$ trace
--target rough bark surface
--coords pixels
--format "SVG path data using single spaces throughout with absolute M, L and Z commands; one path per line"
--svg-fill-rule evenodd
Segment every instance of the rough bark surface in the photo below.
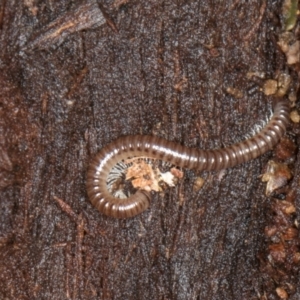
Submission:
M 291 299 L 300 299 L 298 267 L 283 268 L 285 276 L 283 280 L 268 264 L 269 250 L 265 235 L 265 228 L 271 220 L 273 198 L 265 196 L 265 185 L 259 177 L 272 152 L 250 162 L 222 172 L 205 172 L 201 174 L 186 170 L 184 178 L 175 188 L 167 189 L 164 194 L 155 194 L 150 209 L 133 219 L 117 220 L 103 216 L 89 204 L 85 188 L 85 174 L 90 159 L 103 146 L 122 135 L 135 134 L 153 134 L 191 146 L 209 149 L 231 144 L 241 139 L 270 113 L 270 101 L 260 90 L 262 80 L 256 76 L 249 77 L 249 72 L 264 73 L 266 78 L 274 78 L 277 73 L 287 69 L 285 57 L 276 45 L 277 37 L 282 28 L 281 1 L 261 0 L 247 1 L 177 0 L 152 1 L 118 0 L 99 3 L 92 1 L 34 1 L 0 0 L 0 273 L 0 299 L 214 299 L 279 299 L 275 289 L 283 285 Z M 300 163 L 299 156 L 292 162 L 294 176 L 289 186 L 295 193 L 298 207 L 300 202 L 298 191 Z M 193 191 L 194 179 L 200 175 L 206 180 L 203 189 Z M 291 138 L 299 144 L 299 129 L 296 125 L 289 128 Z M 292 70 L 293 82 L 297 82 L 297 73 Z

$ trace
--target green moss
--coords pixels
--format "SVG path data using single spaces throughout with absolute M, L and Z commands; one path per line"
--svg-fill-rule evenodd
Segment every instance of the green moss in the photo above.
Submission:
M 298 1 L 299 0 L 292 0 L 288 1 L 290 2 L 287 9 L 285 16 L 285 29 L 286 31 L 291 30 L 293 29 L 296 23 L 297 19 Z

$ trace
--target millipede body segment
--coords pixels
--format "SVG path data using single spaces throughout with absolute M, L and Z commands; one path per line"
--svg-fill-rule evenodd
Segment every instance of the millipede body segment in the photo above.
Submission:
M 149 192 L 140 189 L 136 193 L 125 199 L 120 199 L 113 196 L 109 191 L 107 187 L 107 178 L 114 165 L 121 161 L 130 157 L 147 157 L 155 159 L 163 160 L 180 167 L 202 171 L 203 170 L 219 170 L 237 165 L 246 162 L 259 156 L 272 149 L 278 142 L 284 133 L 289 120 L 289 106 L 286 100 L 278 100 L 274 107 L 274 113 L 270 120 L 262 130 L 250 138 L 243 141 L 224 148 L 208 150 L 204 150 L 186 147 L 178 143 L 172 142 L 155 136 L 139 135 L 135 135 L 122 137 L 105 146 L 95 157 L 91 162 L 87 174 L 87 179 L 86 183 L 88 196 L 92 204 L 102 213 L 109 216 L 117 218 L 127 218 L 132 217 L 142 212 L 148 208 L 150 203 L 151 197 Z

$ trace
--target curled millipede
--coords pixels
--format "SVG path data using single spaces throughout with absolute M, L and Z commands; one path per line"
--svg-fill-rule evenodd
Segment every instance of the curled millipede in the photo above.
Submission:
M 209 150 L 204 150 L 186 147 L 174 142 L 169 141 L 155 136 L 139 135 L 135 135 L 122 137 L 105 146 L 95 157 L 91 162 L 87 174 L 87 179 L 86 183 L 88 196 L 92 204 L 102 213 L 109 216 L 117 218 L 127 218 L 132 217 L 142 212 L 148 208 L 150 203 L 151 197 L 149 192 L 140 189 L 136 193 L 125 199 L 120 199 L 112 196 L 107 187 L 107 179 L 110 172 L 117 163 L 129 157 L 140 156 L 148 157 L 169 162 L 180 167 L 202 171 L 203 170 L 219 170 L 237 165 L 246 162 L 259 156 L 272 149 L 278 142 L 284 133 L 289 120 L 289 106 L 286 100 L 278 100 L 274 107 L 274 113 L 270 120 L 263 129 L 252 137 L 228 147 Z

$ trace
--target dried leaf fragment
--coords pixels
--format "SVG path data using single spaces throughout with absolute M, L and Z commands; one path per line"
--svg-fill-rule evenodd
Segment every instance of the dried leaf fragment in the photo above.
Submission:
M 284 240 L 294 240 L 298 235 L 298 230 L 295 228 L 291 227 L 287 229 L 282 236 Z
M 129 167 L 126 173 L 126 180 L 132 180 L 132 184 L 134 188 L 141 189 L 148 191 L 155 191 L 157 192 L 162 191 L 162 186 L 167 184 L 169 186 L 174 186 L 177 177 L 178 179 L 182 174 L 179 176 L 176 172 L 176 176 L 172 171 L 163 173 L 156 167 L 154 167 L 143 160 L 134 159 L 132 166 Z M 182 172 L 178 170 L 178 172 Z
M 300 60 L 300 41 L 297 41 L 294 43 L 289 47 L 287 52 L 285 53 L 287 58 L 287 63 L 290 65 L 298 63 Z
M 184 173 L 180 170 L 176 168 L 171 168 L 171 171 L 170 169 L 171 174 L 175 176 L 177 178 L 182 179 L 184 175 Z
M 288 97 L 289 101 L 291 102 L 290 106 L 293 107 L 295 107 L 295 103 L 297 100 L 298 99 L 296 91 L 290 91 Z
M 276 287 L 276 292 L 279 297 L 281 298 L 279 299 L 288 299 L 288 295 L 287 293 L 283 288 L 279 287 L 277 289 Z
M 153 190 L 156 191 L 160 191 L 160 188 L 155 179 L 155 175 L 153 170 L 151 166 L 144 161 L 143 160 L 139 161 L 135 161 L 132 166 L 128 168 L 126 175 L 126 180 L 134 179 L 132 181 L 132 185 L 136 188 L 144 189 L 145 190 L 149 191 Z
M 277 43 L 283 52 L 285 53 L 289 50 L 289 46 L 295 41 L 293 34 L 290 32 L 282 32 L 284 33 L 280 34 L 279 39 Z
M 272 79 L 267 79 L 269 80 L 266 80 L 263 86 L 263 93 L 266 95 L 272 95 L 276 93 L 277 91 L 278 85 L 276 80 Z
M 296 212 L 296 209 L 294 205 L 290 202 L 284 200 L 282 201 L 278 201 L 278 203 L 277 203 L 280 207 L 281 211 L 287 215 L 288 215 L 292 214 Z
M 203 186 L 205 182 L 206 181 L 202 178 L 200 177 L 197 177 L 194 182 L 193 187 L 193 191 L 196 192 L 200 190 Z
M 275 152 L 276 157 L 282 160 L 285 160 L 293 156 L 294 155 L 297 148 L 297 147 L 293 141 L 287 138 L 283 138 L 280 142 L 276 147 Z
M 278 77 L 278 89 L 276 95 L 276 96 L 281 97 L 283 97 L 287 92 L 290 86 L 292 80 L 290 75 L 286 73 L 280 73 Z
M 300 41 L 296 40 L 295 39 L 292 33 L 288 32 L 283 32 L 279 37 L 278 45 L 285 54 L 287 59 L 287 63 L 290 65 L 294 64 L 300 61 Z
M 291 172 L 287 165 L 273 161 L 272 160 L 268 162 L 267 171 L 263 174 L 262 178 L 262 182 L 267 182 L 266 193 L 267 197 L 268 196 L 275 190 L 285 185 L 292 176 Z
M 277 97 L 283 97 L 287 92 L 290 86 L 291 81 L 291 77 L 289 74 L 285 73 L 280 73 L 277 79 L 269 79 L 265 81 L 263 86 L 262 90 L 265 95 L 272 95 L 276 94 Z
M 297 264 L 298 263 L 300 262 L 300 252 L 296 252 L 293 257 L 293 262 Z
M 292 110 L 290 114 L 290 119 L 291 119 L 293 123 L 299 123 L 300 121 L 300 116 L 297 110 Z
M 175 178 L 173 177 L 182 178 L 180 177 L 175 176 L 173 172 L 171 171 L 172 172 L 168 172 L 162 173 L 160 172 L 159 174 L 161 178 L 162 179 L 158 181 L 163 181 L 165 183 L 169 186 L 174 186 L 174 180 Z
M 286 252 L 283 244 L 281 243 L 277 244 L 273 244 L 269 245 L 269 248 L 270 254 L 272 258 L 275 262 L 283 263 L 285 260 L 286 256 Z
M 265 228 L 264 232 L 267 237 L 271 237 L 275 235 L 276 235 L 277 231 L 278 233 L 278 228 L 275 226 L 269 226 L 265 227 Z

